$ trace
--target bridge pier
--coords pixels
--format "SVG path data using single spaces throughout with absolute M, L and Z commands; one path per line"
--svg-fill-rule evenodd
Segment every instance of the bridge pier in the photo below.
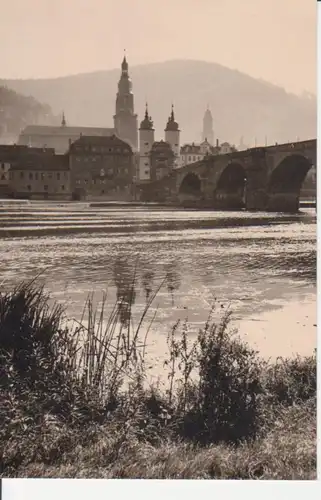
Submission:
M 255 191 L 249 190 L 246 191 L 246 209 L 250 211 L 264 211 L 267 209 L 268 201 L 268 197 L 266 191 L 263 189 L 256 189 Z
M 243 196 L 237 193 L 224 193 L 220 192 L 222 193 L 218 193 L 214 196 L 213 207 L 214 209 L 223 210 L 240 210 L 245 208 L 245 204 Z
M 266 209 L 266 210 L 270 212 L 284 212 L 295 213 L 299 211 L 299 195 L 294 193 L 273 193 L 269 195 L 268 203 Z

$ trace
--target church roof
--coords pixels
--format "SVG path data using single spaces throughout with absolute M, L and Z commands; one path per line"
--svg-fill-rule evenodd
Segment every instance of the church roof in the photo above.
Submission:
M 109 136 L 115 133 L 115 128 L 86 127 L 78 126 L 58 126 L 36 125 L 27 125 L 20 134 L 21 136 L 25 135 L 30 136 L 34 135 L 41 136 L 71 137 L 79 137 L 81 134 L 91 136 Z
M 71 150 L 76 144 L 76 146 L 80 144 L 96 146 L 121 146 L 127 148 L 128 152 L 132 152 L 131 146 L 126 141 L 122 140 L 114 134 L 109 136 L 93 136 L 83 135 L 71 144 Z

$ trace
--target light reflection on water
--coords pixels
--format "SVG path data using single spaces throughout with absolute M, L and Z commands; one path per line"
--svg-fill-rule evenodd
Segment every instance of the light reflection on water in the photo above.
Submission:
M 0 210 L 0 265 L 1 279 L 6 289 L 23 279 L 34 278 L 41 270 L 45 270 L 43 277 L 47 288 L 52 292 L 55 299 L 67 303 L 67 312 L 70 317 L 80 318 L 87 293 L 94 291 L 98 299 L 107 288 L 111 306 L 126 293 L 136 272 L 134 296 L 136 318 L 143 309 L 147 298 L 163 279 L 164 284 L 152 306 L 151 315 L 159 308 L 153 327 L 154 334 L 163 335 L 180 318 L 188 317 L 196 329 L 205 320 L 215 297 L 224 305 L 230 304 L 236 318 L 241 319 L 279 306 L 294 299 L 316 301 L 316 219 L 314 210 L 295 215 L 250 213 L 243 212 L 177 211 L 154 209 L 144 210 L 137 208 L 98 209 L 76 204 L 60 208 L 30 205 L 19 210 L 15 206 Z

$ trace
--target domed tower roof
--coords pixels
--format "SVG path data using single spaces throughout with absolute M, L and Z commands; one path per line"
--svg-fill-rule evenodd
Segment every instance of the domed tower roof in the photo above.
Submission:
M 143 120 L 140 125 L 140 129 L 145 130 L 153 130 L 153 122 L 151 118 L 152 117 L 148 115 L 148 106 L 146 102 L 146 104 L 145 115 Z
M 207 107 L 207 108 L 204 115 L 204 120 L 212 120 L 212 118 L 213 120 L 211 111 L 208 104 Z
M 175 120 L 174 112 L 174 108 L 172 104 L 172 106 L 171 115 L 169 116 L 166 127 L 165 131 L 179 131 L 179 126 L 177 122 Z

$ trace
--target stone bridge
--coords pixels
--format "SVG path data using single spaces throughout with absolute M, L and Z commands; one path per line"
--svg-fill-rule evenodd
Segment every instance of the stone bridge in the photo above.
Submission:
M 298 211 L 300 190 L 306 175 L 310 168 L 316 164 L 316 139 L 292 143 L 248 149 L 249 150 L 222 155 L 209 156 L 200 161 L 177 169 L 169 175 L 158 181 L 140 186 L 141 200 L 165 203 L 176 206 L 233 210 L 244 208 L 250 210 L 293 212 Z

